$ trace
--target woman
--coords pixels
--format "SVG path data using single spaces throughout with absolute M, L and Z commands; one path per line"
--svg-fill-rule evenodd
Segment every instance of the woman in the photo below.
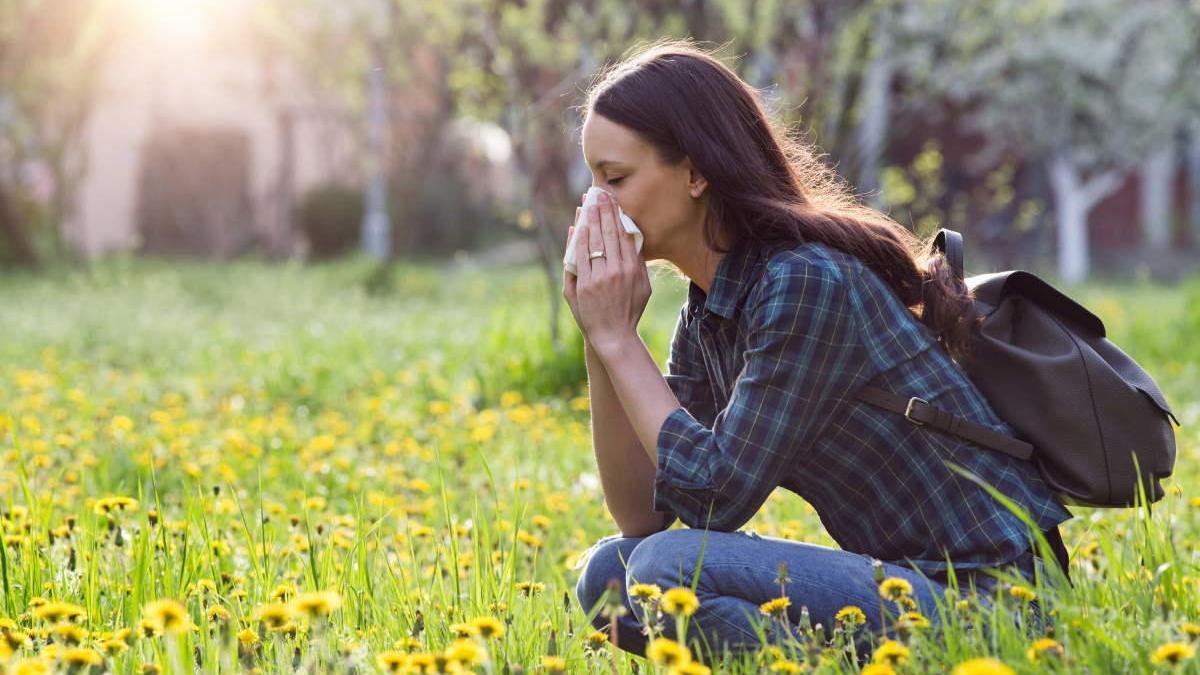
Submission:
M 831 628 L 837 610 L 852 604 L 864 610 L 871 630 L 881 630 L 876 560 L 884 575 L 909 580 L 920 611 L 935 624 L 950 565 L 957 585 L 991 588 L 996 568 L 1033 578 L 1042 561 L 1031 553 L 1029 529 L 980 485 L 949 468 L 954 463 L 996 488 L 1027 512 L 1044 531 L 1071 517 L 1031 464 L 912 423 L 905 417 L 854 399 L 855 391 L 869 382 L 1012 435 L 960 369 L 972 327 L 971 298 L 941 255 L 918 255 L 918 239 L 901 225 L 855 201 L 807 147 L 775 128 L 754 90 L 710 54 L 676 41 L 654 45 L 604 73 L 587 98 L 581 145 L 595 182 L 613 197 L 576 218 L 581 231 L 576 252 L 578 277 L 564 271 L 564 293 L 586 342 L 595 450 L 604 496 L 621 534 L 603 538 L 586 553 L 576 592 L 585 611 L 596 611 L 609 581 L 690 587 L 695 574 L 700 605 L 690 624 L 711 647 L 748 648 L 762 644 L 752 625 L 760 604 L 780 595 L 779 563 L 786 564 L 790 621 L 806 606 L 812 621 Z M 687 299 L 678 320 L 664 377 L 635 329 L 651 293 L 646 261 L 669 261 L 689 279 Z M 739 531 L 778 486 L 809 501 L 841 550 Z M 646 648 L 637 610 L 622 591 L 629 611 L 618 620 L 618 645 L 639 655 Z M 617 203 L 645 234 L 642 252 L 617 224 Z M 688 529 L 666 529 L 678 518 Z

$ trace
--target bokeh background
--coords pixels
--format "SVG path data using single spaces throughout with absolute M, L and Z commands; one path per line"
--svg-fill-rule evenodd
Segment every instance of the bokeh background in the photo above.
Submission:
M 639 42 L 676 35 L 716 46 L 788 124 L 809 136 L 861 195 L 919 233 L 947 225 L 967 233 L 972 260 L 983 266 L 1035 268 L 1077 282 L 1097 273 L 1173 279 L 1194 265 L 1200 234 L 1200 150 L 1195 2 L 1118 0 L 790 2 L 701 1 L 662 3 L 453 0 L 438 2 L 378 0 L 10 0 L 0 10 L 0 250 L 5 265 L 96 261 L 117 253 L 213 259 L 316 259 L 365 249 L 381 256 L 524 261 L 555 258 L 578 196 L 592 181 L 579 150 L 577 105 L 596 70 Z

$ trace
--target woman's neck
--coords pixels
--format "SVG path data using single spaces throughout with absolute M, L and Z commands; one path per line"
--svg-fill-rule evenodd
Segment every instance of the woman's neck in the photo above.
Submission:
M 671 262 L 687 277 L 707 294 L 710 289 L 717 270 L 725 254 L 716 251 L 705 244 L 702 236 L 692 239 L 695 245 L 672 255 L 664 256 Z

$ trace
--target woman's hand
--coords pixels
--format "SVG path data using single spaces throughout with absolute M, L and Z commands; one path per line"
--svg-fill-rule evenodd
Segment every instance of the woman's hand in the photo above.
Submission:
M 564 270 L 564 295 L 587 342 L 593 345 L 618 341 L 630 335 L 636 335 L 636 328 L 652 292 L 645 261 L 636 249 L 633 235 L 624 231 L 619 223 L 617 205 L 606 191 L 601 194 L 597 205 L 584 213 L 577 212 L 577 226 L 585 228 L 578 240 L 575 255 L 577 276 Z M 604 251 L 605 257 L 589 258 L 589 251 Z

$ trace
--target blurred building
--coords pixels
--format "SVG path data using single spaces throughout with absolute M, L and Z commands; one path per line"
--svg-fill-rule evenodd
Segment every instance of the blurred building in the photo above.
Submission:
M 299 196 L 309 187 L 331 180 L 360 184 L 360 169 L 345 112 L 334 108 L 309 89 L 287 58 L 255 35 L 244 14 L 251 3 L 160 2 L 131 0 L 131 11 L 109 53 L 84 137 L 87 170 L 77 191 L 77 205 L 63 232 L 67 242 L 87 257 L 124 249 L 157 253 L 227 257 L 256 244 L 275 256 L 292 254 L 300 239 L 291 232 L 289 213 Z

